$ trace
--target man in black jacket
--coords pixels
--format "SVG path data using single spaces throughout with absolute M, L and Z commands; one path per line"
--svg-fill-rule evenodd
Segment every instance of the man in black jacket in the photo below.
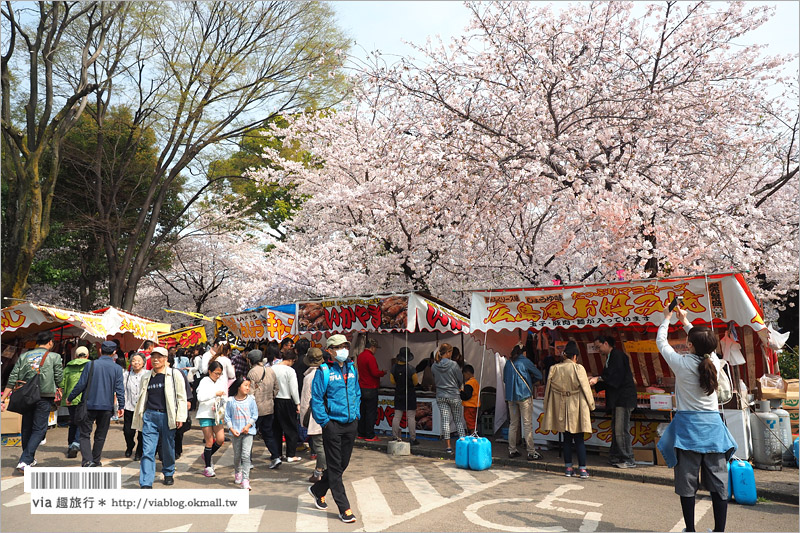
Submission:
M 609 462 L 619 468 L 632 468 L 636 466 L 633 455 L 630 415 L 636 406 L 637 396 L 635 383 L 632 374 L 628 357 L 622 350 L 615 348 L 615 339 L 607 335 L 600 335 L 595 342 L 595 346 L 601 354 L 607 356 L 602 376 L 590 378 L 590 385 L 596 385 L 597 390 L 606 390 L 606 410 L 612 414 L 612 439 Z

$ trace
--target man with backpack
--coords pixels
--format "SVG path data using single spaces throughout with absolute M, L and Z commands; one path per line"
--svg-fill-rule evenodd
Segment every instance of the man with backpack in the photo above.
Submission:
M 338 508 L 340 519 L 346 523 L 356 522 L 356 517 L 352 512 L 342 479 L 343 474 L 349 464 L 357 432 L 357 423 L 360 413 L 361 393 L 356 366 L 349 358 L 349 343 L 344 335 L 337 334 L 328 338 L 326 345 L 334 360 L 321 365 L 312 382 L 311 405 L 313 419 L 322 427 L 323 443 L 327 465 L 321 479 L 309 488 L 309 492 L 312 496 L 318 509 L 327 509 L 325 498 L 329 488 Z
M 517 345 L 512 350 L 510 355 L 507 359 L 503 371 L 503 380 L 506 400 L 509 408 L 509 423 L 508 442 L 509 458 L 515 458 L 521 456 L 517 449 L 517 442 L 520 425 L 522 419 L 523 438 L 526 444 L 528 461 L 541 459 L 541 455 L 535 449 L 532 428 L 533 406 L 533 390 L 534 384 L 542 379 L 542 374 L 527 357 L 523 356 L 524 347 Z

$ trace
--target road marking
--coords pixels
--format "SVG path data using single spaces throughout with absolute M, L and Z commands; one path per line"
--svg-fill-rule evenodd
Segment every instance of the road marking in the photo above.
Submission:
M 584 533 L 590 533 L 596 531 L 599 526 L 601 520 L 602 514 L 595 512 L 587 512 L 582 523 L 581 527 L 579 528 L 579 532 Z
M 460 487 L 465 490 L 473 490 L 481 486 L 483 483 L 472 475 L 466 470 L 453 467 L 443 467 L 443 463 L 440 463 L 436 465 L 454 482 Z
M 370 477 L 364 479 L 358 480 L 352 483 L 358 505 L 358 509 L 361 514 L 361 518 L 365 531 L 379 531 L 392 525 L 391 520 L 393 516 L 392 511 L 387 502 L 374 477 Z
M 24 493 L 24 491 L 21 495 L 7 502 L 3 502 L 3 506 L 9 506 L 7 507 L 22 505 L 26 504 L 30 504 L 31 500 L 30 493 Z
M 496 477 L 493 481 L 482 483 L 448 498 L 441 497 L 437 492 L 438 498 L 429 498 L 422 502 L 420 507 L 399 515 L 394 515 L 388 505 L 373 476 L 353 483 L 359 510 L 364 526 L 357 531 L 380 531 L 414 518 L 435 509 L 474 495 L 508 481 L 521 477 L 525 473 L 505 471 L 494 472 Z M 445 467 L 440 466 L 441 470 L 446 471 Z
M 429 504 L 436 504 L 441 505 L 444 499 L 441 495 L 422 475 L 415 467 L 412 466 L 396 470 L 396 473 L 400 478 L 413 496 L 421 506 Z
M 236 514 L 232 515 L 225 530 L 226 532 L 255 532 L 259 531 L 259 527 L 265 511 L 265 506 L 258 506 L 256 507 L 251 507 L 247 514 Z M 237 489 L 241 491 L 245 489 Z
M 24 477 L 16 477 L 14 478 L 9 478 L 3 479 L 0 483 L 0 490 L 4 492 L 16 486 L 24 483 Z
M 712 506 L 712 501 L 707 499 L 700 499 L 696 501 L 695 510 L 695 525 L 697 524 Z M 684 519 L 680 519 L 676 524 L 670 531 L 670 533 L 682 531 L 685 527 Z
M 320 510 L 315 507 L 311 496 L 305 491 L 297 497 L 297 501 L 296 522 L 295 531 L 299 533 L 306 532 L 315 532 L 326 533 L 328 530 L 329 516 L 329 511 Z M 333 507 L 335 510 L 335 503 Z
M 188 532 L 191 528 L 193 524 L 189 523 L 191 524 L 187 524 L 173 528 L 160 531 L 162 532 L 160 533 L 184 533 Z
M 585 486 L 574 484 L 563 485 L 558 487 L 545 497 L 544 500 L 536 505 L 537 508 L 551 510 L 573 514 L 586 515 L 586 511 L 555 506 L 552 502 L 562 502 L 595 507 L 602 507 L 600 503 L 577 500 L 573 500 L 560 498 L 561 495 L 573 490 L 582 490 Z
M 487 500 L 471 504 L 464 510 L 464 514 L 467 519 L 474 524 L 479 526 L 503 531 L 523 533 L 527 532 L 542 533 L 568 531 L 564 528 L 559 526 L 553 526 L 533 527 L 529 525 L 523 526 L 513 526 L 495 523 L 484 519 L 478 515 L 478 511 L 485 506 L 506 503 L 527 503 L 535 501 L 527 498 L 506 498 L 502 499 Z

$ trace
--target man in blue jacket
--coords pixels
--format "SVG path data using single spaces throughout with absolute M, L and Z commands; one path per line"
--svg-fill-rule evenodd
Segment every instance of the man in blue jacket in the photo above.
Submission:
M 87 416 L 80 424 L 80 444 L 83 467 L 101 467 L 101 457 L 110 422 L 114 409 L 114 394 L 116 393 L 118 417 L 123 417 L 124 401 L 123 371 L 121 367 L 114 361 L 113 356 L 117 349 L 116 343 L 109 341 L 104 341 L 101 346 L 101 356 L 85 368 L 78 382 L 72 390 L 67 399 L 67 405 L 88 388 L 88 393 L 84 394 L 81 401 L 86 402 Z M 93 447 L 90 441 L 92 429 L 96 422 L 96 427 Z M 91 384 L 88 378 L 92 374 Z
M 334 335 L 327 339 L 326 345 L 334 361 L 322 364 L 313 379 L 310 405 L 314 419 L 322 427 L 323 443 L 328 468 L 324 472 L 322 478 L 309 488 L 318 509 L 327 509 L 325 498 L 329 488 L 338 508 L 340 519 L 346 523 L 356 522 L 356 517 L 352 512 L 342 479 L 343 474 L 349 463 L 357 433 L 357 423 L 360 413 L 361 392 L 355 365 L 349 358 L 349 343 L 344 335 Z
M 540 459 L 541 455 L 535 450 L 532 428 L 533 406 L 533 390 L 534 384 L 542 379 L 542 374 L 528 358 L 522 355 L 524 349 L 517 344 L 512 350 L 503 370 L 503 380 L 505 391 L 505 397 L 509 407 L 509 420 L 508 449 L 510 458 L 520 457 L 520 453 L 517 450 L 517 443 L 519 432 L 520 418 L 522 418 L 523 434 L 527 449 L 527 460 L 531 461 Z

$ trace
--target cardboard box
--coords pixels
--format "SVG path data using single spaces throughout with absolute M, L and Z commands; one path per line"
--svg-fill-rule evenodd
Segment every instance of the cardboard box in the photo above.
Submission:
M 21 447 L 21 435 L 2 435 L 2 446 L 17 447 Z
M 635 462 L 645 462 L 649 463 L 654 464 L 654 449 L 646 449 L 633 447 L 634 458 Z
M 673 395 L 669 394 L 651 394 L 649 399 L 650 405 L 650 410 L 658 410 L 671 411 L 673 408 Z
M 6 435 L 7 434 L 21 434 L 21 429 L 22 415 L 20 414 L 7 411 L 2 411 L 0 419 L 0 434 Z
M 797 396 L 800 392 L 800 379 L 787 379 L 785 381 L 786 385 L 786 389 L 787 395 L 791 393 L 796 393 L 792 396 Z
M 782 402 L 782 408 L 788 411 L 800 409 L 800 399 L 796 398 L 787 398 Z

